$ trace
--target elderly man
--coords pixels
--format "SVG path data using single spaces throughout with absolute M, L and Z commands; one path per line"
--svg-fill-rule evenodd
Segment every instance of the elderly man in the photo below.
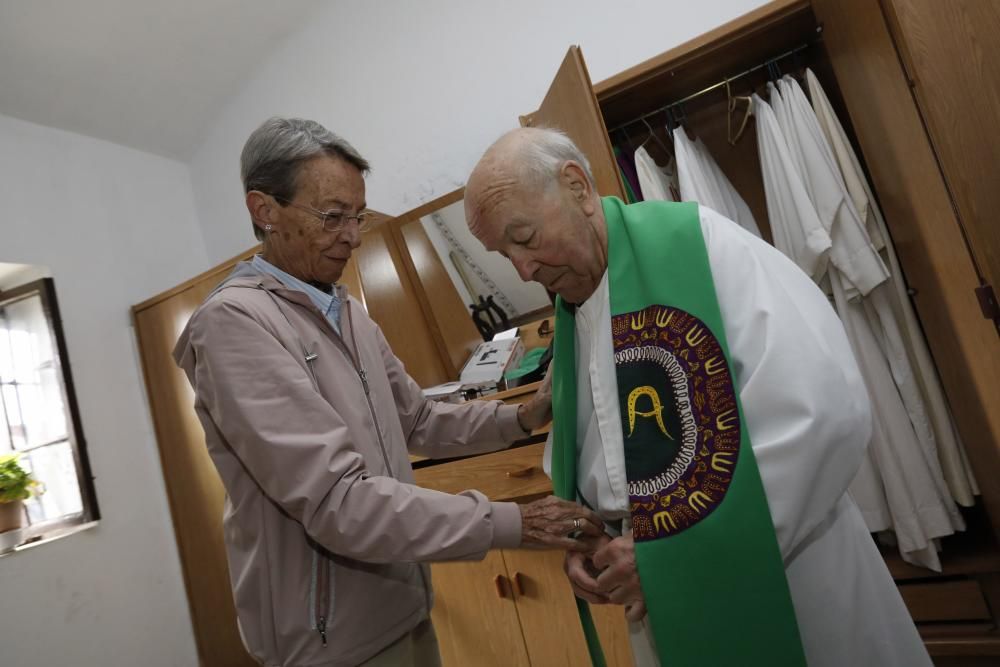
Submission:
M 633 622 L 633 648 L 642 665 L 929 666 L 927 653 L 859 513 L 846 492 L 864 454 L 871 427 L 867 396 L 843 329 L 821 291 L 784 255 L 714 212 L 691 203 L 648 202 L 630 205 L 597 195 L 586 158 L 566 136 L 553 130 L 521 129 L 505 135 L 487 151 L 468 180 L 465 202 L 470 229 L 486 248 L 506 255 L 521 276 L 558 294 L 553 385 L 554 432 L 545 451 L 557 493 L 592 506 L 622 537 L 597 540 L 593 554 L 567 554 L 566 569 L 576 595 L 593 603 L 622 603 Z
M 337 282 L 367 223 L 364 178 L 369 164 L 345 141 L 313 121 L 274 118 L 252 133 L 242 152 L 241 171 L 249 214 L 264 252 L 237 267 L 193 315 L 174 352 L 195 390 L 195 407 L 205 430 L 208 448 L 226 488 L 225 541 L 240 629 L 248 651 L 266 666 L 439 665 L 440 659 L 429 617 L 432 599 L 427 561 L 479 559 L 491 548 L 526 546 L 578 549 L 582 544 L 566 536 L 575 529 L 595 537 L 604 531 L 598 516 L 574 504 L 550 497 L 527 505 L 492 502 L 475 490 L 452 496 L 415 487 L 407 452 L 443 457 L 490 451 L 504 447 L 549 420 L 549 393 L 544 390 L 531 403 L 515 407 L 492 401 L 450 405 L 427 401 L 388 346 L 379 328 Z

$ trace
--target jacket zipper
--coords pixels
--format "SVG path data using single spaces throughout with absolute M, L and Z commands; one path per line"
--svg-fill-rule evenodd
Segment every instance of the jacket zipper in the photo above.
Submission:
M 382 456 L 391 477 L 396 478 L 390 465 L 378 421 L 370 395 L 370 390 L 365 371 L 360 365 L 360 354 L 357 347 L 356 338 L 353 334 L 353 321 L 349 304 L 345 301 L 345 310 L 347 314 L 348 325 L 352 333 L 352 341 L 357 362 L 356 369 L 361 380 L 374 424 Z M 425 593 L 425 609 L 429 616 L 431 608 L 431 590 L 421 563 L 416 563 L 415 566 L 419 572 Z
M 319 634 L 323 647 L 327 647 L 327 624 L 329 617 L 331 605 L 330 576 L 330 561 L 315 548 L 312 555 L 314 560 L 312 608 L 314 627 Z
M 349 303 L 345 301 L 345 310 L 347 315 L 348 325 L 352 333 L 352 341 L 354 349 L 354 356 L 355 368 L 361 381 L 373 422 L 375 426 L 376 433 L 384 463 L 388 472 L 391 477 L 395 478 L 387 453 L 379 424 L 370 395 L 370 389 L 365 370 L 361 367 L 360 356 L 357 346 L 356 338 L 353 334 L 353 322 Z

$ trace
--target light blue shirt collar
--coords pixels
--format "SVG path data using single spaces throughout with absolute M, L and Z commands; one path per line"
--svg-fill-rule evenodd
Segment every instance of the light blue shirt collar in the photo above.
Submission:
M 340 322 L 341 299 L 337 296 L 335 288 L 332 294 L 328 294 L 310 284 L 295 277 L 281 270 L 265 260 L 260 255 L 256 255 L 251 259 L 251 264 L 255 269 L 273 276 L 289 288 L 305 293 L 322 314 L 327 318 L 339 335 L 341 331 Z

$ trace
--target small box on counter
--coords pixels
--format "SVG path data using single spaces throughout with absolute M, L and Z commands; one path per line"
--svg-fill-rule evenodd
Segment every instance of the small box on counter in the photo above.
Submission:
M 425 397 L 432 400 L 450 403 L 460 403 L 464 400 L 462 383 L 459 381 L 454 381 L 421 390 Z

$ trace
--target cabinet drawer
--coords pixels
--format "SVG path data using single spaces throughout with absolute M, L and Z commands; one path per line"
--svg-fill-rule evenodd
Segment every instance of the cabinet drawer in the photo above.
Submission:
M 537 381 L 523 386 L 501 392 L 486 397 L 482 400 L 499 400 L 508 405 L 524 403 L 530 400 L 536 392 L 537 388 L 541 385 L 541 381 Z M 551 422 L 532 432 L 531 437 L 536 438 L 539 436 L 548 434 L 551 428 Z
M 541 381 L 536 381 L 525 385 L 502 391 L 484 397 L 480 400 L 500 400 L 507 404 L 519 404 L 528 401 L 536 392 L 537 388 L 541 385 Z
M 545 443 L 532 445 L 448 463 L 420 468 L 414 471 L 416 483 L 420 486 L 450 493 L 456 493 L 471 489 L 479 490 L 495 501 L 510 501 L 521 497 L 552 493 L 551 481 L 542 469 L 542 455 Z
M 905 603 L 915 622 L 922 623 L 988 620 L 992 618 L 979 583 L 972 580 L 958 580 L 945 582 L 911 583 L 900 584 L 899 589 Z

